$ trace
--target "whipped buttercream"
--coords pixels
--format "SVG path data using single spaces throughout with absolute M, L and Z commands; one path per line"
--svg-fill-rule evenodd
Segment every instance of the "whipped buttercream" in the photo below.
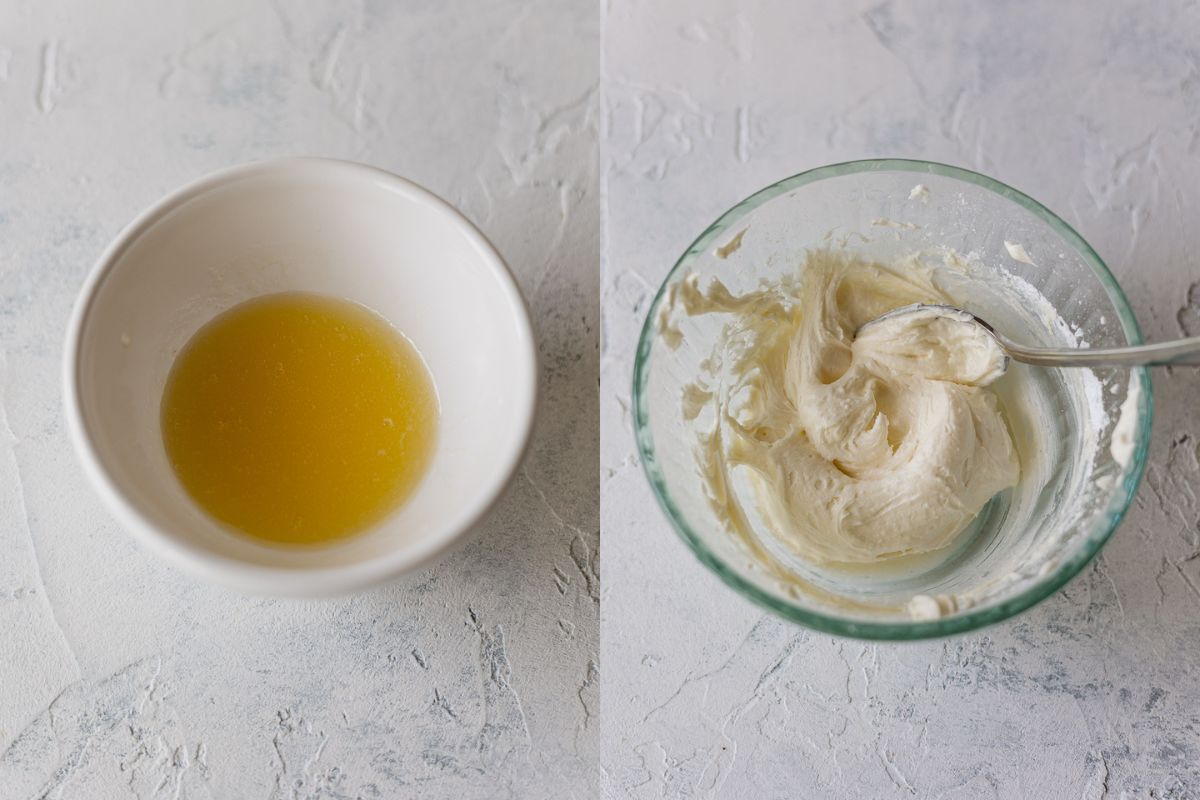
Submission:
M 677 317 L 713 313 L 729 315 L 721 348 L 709 359 L 710 373 L 683 391 L 684 418 L 697 419 L 706 406 L 714 411 L 712 428 L 698 434 L 698 458 L 713 511 L 733 529 L 744 524 L 745 515 L 729 488 L 737 481 L 748 482 L 759 515 L 780 543 L 811 563 L 866 563 L 946 548 L 995 494 L 1016 484 L 1021 466 L 992 384 L 1004 371 L 1004 354 L 979 326 L 933 312 L 901 315 L 858 329 L 888 311 L 908 304 L 950 304 L 915 258 L 886 266 L 829 250 L 811 251 L 799 276 L 737 296 L 716 279 L 704 282 L 695 274 L 672 286 L 657 321 L 665 342 L 674 348 L 683 340 Z

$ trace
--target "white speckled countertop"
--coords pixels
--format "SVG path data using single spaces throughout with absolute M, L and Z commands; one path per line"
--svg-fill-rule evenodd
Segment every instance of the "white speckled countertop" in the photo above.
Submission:
M 15 0 L 0 5 L 0 798 L 542 798 L 587 797 L 598 743 L 597 399 L 599 214 L 596 165 L 599 11 L 594 2 L 319 2 L 315 0 L 80 3 Z M 144 551 L 114 523 L 84 481 L 62 428 L 59 365 L 65 321 L 84 274 L 119 228 L 164 193 L 209 171 L 248 160 L 288 154 L 327 155 L 365 161 L 413 178 L 460 206 L 490 237 L 514 269 L 533 310 L 542 360 L 542 413 L 530 457 L 507 499 L 467 548 L 404 581 L 350 599 L 313 603 L 254 599 L 194 582 Z
M 630 372 L 638 329 L 656 288 L 684 247 L 718 214 L 759 187 L 810 167 L 853 158 L 893 155 L 945 161 L 983 171 L 1032 194 L 1063 215 L 1095 246 L 1124 284 L 1149 339 L 1200 333 L 1200 37 L 1200 8 L 1190 2 L 944 2 L 917 0 L 823 3 L 611 0 L 606 8 L 602 161 L 606 213 L 601 408 L 601 465 L 604 574 L 601 646 L 604 672 L 605 768 L 612 796 L 642 798 L 1087 798 L 1200 797 L 1200 462 L 1200 372 L 1184 369 L 1155 373 L 1157 416 L 1151 466 L 1133 509 L 1100 558 L 1058 595 L 1015 620 L 954 640 L 901 646 L 868 644 L 813 634 L 773 618 L 731 592 L 693 558 L 657 510 L 635 456 L 629 409 Z
M 634 343 L 652 293 L 679 253 L 715 215 L 767 182 L 827 162 L 882 155 L 930 158 L 978 169 L 1032 193 L 1080 229 L 1122 280 L 1150 339 L 1200 333 L 1200 7 L 1180 0 L 1151 3 L 896 2 L 467 2 L 356 0 L 74 3 L 16 0 L 0 5 L 0 798 L 519 798 L 1200 797 L 1200 419 L 1200 372 L 1156 372 L 1155 446 L 1140 497 L 1103 555 L 1061 593 L 1013 621 L 953 640 L 894 647 L 831 639 L 774 619 L 736 596 L 693 559 L 658 512 L 634 455 L 628 394 Z M 254 599 L 194 582 L 143 551 L 111 520 L 84 482 L 62 428 L 59 371 L 63 326 L 85 271 L 123 223 L 171 188 L 231 163 L 293 153 L 361 159 L 415 179 L 461 206 L 509 259 L 533 308 L 542 356 L 542 415 L 530 458 L 507 499 L 471 544 L 433 568 L 352 599 L 315 603 Z M 600 519 L 604 526 L 604 584 L 598 566 Z M 603 209 L 606 258 L 597 273 Z

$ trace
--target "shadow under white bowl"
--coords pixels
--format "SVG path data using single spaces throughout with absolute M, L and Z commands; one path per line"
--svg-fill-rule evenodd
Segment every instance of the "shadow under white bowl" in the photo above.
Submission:
M 511 274 L 487 240 L 451 206 L 415 184 L 368 166 L 327 159 L 296 158 L 249 164 L 213 174 L 170 195 L 139 216 L 108 248 L 85 282 L 69 324 L 65 354 L 65 405 L 70 433 L 88 477 L 120 521 L 146 544 L 196 575 L 254 593 L 315 597 L 348 592 L 391 578 L 430 560 L 472 529 L 499 498 L 521 461 L 531 432 L 536 404 L 536 353 L 527 310 Z M 393 513 L 360 535 L 321 547 L 291 549 L 262 544 L 231 531 L 203 512 L 184 491 L 169 463 L 160 433 L 160 403 L 167 375 L 179 350 L 201 326 L 223 311 L 254 296 L 288 291 L 314 292 L 358 302 L 378 312 L 414 343 L 430 370 L 440 403 L 438 439 L 427 473 L 411 496 Z

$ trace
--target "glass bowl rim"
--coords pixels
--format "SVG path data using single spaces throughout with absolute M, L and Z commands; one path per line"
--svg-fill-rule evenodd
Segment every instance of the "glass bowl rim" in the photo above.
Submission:
M 1030 196 L 992 178 L 964 168 L 925 160 L 887 158 L 847 161 L 814 168 L 770 184 L 734 205 L 703 231 L 682 254 L 662 282 L 648 310 L 638 342 L 633 369 L 632 401 L 635 437 L 641 462 L 657 502 L 678 535 L 704 565 L 742 596 L 781 617 L 821 632 L 867 640 L 906 641 L 942 637 L 969 632 L 1004 620 L 1029 609 L 1065 586 L 1097 555 L 1119 525 L 1130 505 L 1145 470 L 1152 416 L 1152 388 L 1147 367 L 1130 370 L 1140 387 L 1133 455 L 1121 471 L 1121 483 L 1104 512 L 1094 521 L 1083 546 L 1035 583 L 1002 603 L 933 620 L 877 622 L 839 617 L 794 605 L 752 584 L 707 547 L 683 517 L 670 494 L 656 458 L 645 392 L 649 374 L 650 354 L 656 334 L 654 322 L 666 290 L 696 254 L 706 251 L 721 234 L 763 204 L 792 190 L 830 178 L 861 173 L 888 171 L 938 175 L 974 185 L 1010 200 L 1044 222 L 1076 250 L 1100 282 L 1117 313 L 1123 333 L 1130 344 L 1142 344 L 1141 329 L 1122 289 L 1100 256 L 1071 226 Z

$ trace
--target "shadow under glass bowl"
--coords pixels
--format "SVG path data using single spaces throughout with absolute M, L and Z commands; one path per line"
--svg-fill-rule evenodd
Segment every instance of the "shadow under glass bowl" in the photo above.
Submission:
M 1142 343 L 1140 330 L 1123 292 L 1099 256 L 1072 228 L 1032 198 L 984 175 L 934 162 L 888 159 L 858 161 L 821 167 L 770 185 L 730 209 L 700 235 L 675 264 L 652 303 L 637 348 L 633 390 L 635 433 L 643 465 L 657 499 L 677 533 L 701 561 L 740 594 L 785 618 L 828 633 L 877 640 L 910 640 L 962 633 L 1005 619 L 1028 608 L 1060 589 L 1098 553 L 1126 512 L 1144 470 L 1153 410 L 1148 370 L 1104 369 L 1084 376 L 1043 369 L 1026 375 L 1053 402 L 1041 423 L 1053 428 L 1038 470 L 1022 464 L 1025 497 L 997 496 L 942 559 L 878 590 L 862 589 L 852 611 L 826 599 L 831 586 L 819 586 L 815 594 L 795 588 L 808 580 L 780 579 L 779 564 L 767 565 L 723 526 L 705 495 L 695 459 L 695 431 L 683 422 L 679 407 L 683 387 L 697 376 L 723 325 L 719 320 L 683 320 L 684 342 L 677 350 L 666 346 L 654 324 L 669 288 L 691 273 L 718 276 L 735 294 L 801 269 L 805 252 L 840 242 L 848 251 L 879 262 L 938 249 L 1006 273 L 1005 284 L 1033 288 L 1060 316 L 1054 321 L 1017 301 L 986 303 L 993 286 L 986 283 L 959 287 L 997 328 L 1017 341 L 1046 346 L 1111 346 Z M 1002 576 L 1008 581 L 970 606 L 936 619 L 914 619 L 897 610 L 896 598 L 961 590 L 965 581 L 993 581 Z M 1110 442 L 1123 408 L 1133 415 L 1131 457 L 1114 459 Z M 1032 264 L 1015 258 L 1008 243 L 1021 243 Z M 744 231 L 740 246 L 716 253 Z

